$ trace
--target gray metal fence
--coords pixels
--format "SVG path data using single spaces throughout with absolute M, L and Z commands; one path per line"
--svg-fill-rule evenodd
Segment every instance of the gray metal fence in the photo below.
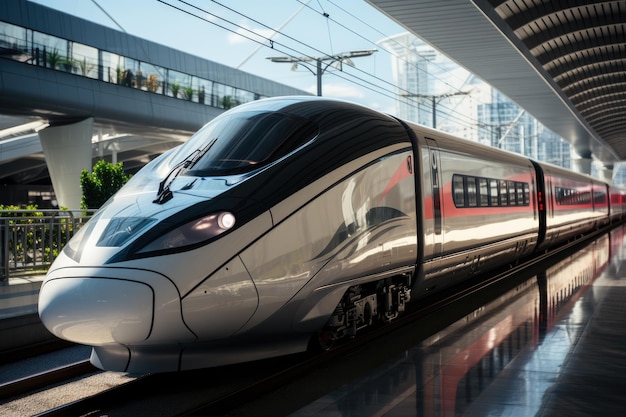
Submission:
M 45 273 L 63 247 L 80 227 L 87 222 L 95 210 L 82 210 L 78 211 L 62 210 L 0 210 L 0 282 L 7 281 L 10 277 L 41 273 Z

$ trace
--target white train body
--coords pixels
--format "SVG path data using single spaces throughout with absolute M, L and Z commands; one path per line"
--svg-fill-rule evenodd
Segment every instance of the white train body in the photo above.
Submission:
M 539 164 L 524 157 L 488 148 L 399 120 L 350 103 L 318 98 L 289 97 L 263 100 L 239 106 L 210 122 L 186 143 L 149 163 L 83 226 L 52 265 L 40 291 L 39 314 L 45 326 L 60 338 L 93 347 L 92 362 L 103 369 L 140 373 L 183 370 L 241 362 L 304 351 L 313 339 L 324 345 L 377 321 L 390 321 L 404 310 L 405 303 L 527 256 L 535 251 L 609 223 L 609 203 L 571 208 L 556 235 L 550 235 L 538 193 L 544 185 L 542 170 L 551 172 L 550 185 L 566 176 L 582 182 L 582 176 Z

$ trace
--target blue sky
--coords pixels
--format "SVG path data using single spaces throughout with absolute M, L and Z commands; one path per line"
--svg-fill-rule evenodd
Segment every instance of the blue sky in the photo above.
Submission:
M 30 0 L 46 6 L 125 32 L 257 75 L 311 92 L 316 94 L 316 78 L 312 72 L 301 67 L 295 71 L 291 71 L 291 64 L 270 62 L 266 57 L 275 56 L 319 57 L 357 50 L 378 49 L 373 55 L 354 59 L 355 69 L 344 65 L 342 73 L 330 67 L 322 77 L 323 95 L 355 101 L 385 112 L 395 113 L 394 89 L 391 68 L 392 56 L 375 44 L 382 39 L 404 32 L 404 29 L 362 0 L 221 0 L 217 1 L 195 0 L 180 1 L 172 0 Z M 274 44 L 274 49 L 269 48 L 270 38 Z

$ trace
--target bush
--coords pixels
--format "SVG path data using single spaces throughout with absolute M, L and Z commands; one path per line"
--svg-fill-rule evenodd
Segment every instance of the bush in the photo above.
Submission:
M 32 216 L 40 217 L 44 216 L 42 212 L 36 211 L 39 207 L 36 205 L 28 205 L 24 207 L 17 206 L 13 205 L 4 205 L 0 204 L 0 217 L 34 217 Z M 31 211 L 26 213 L 26 210 Z M 18 212 L 20 213 L 13 213 Z
M 80 180 L 82 192 L 81 209 L 96 209 L 100 207 L 124 185 L 131 178 L 125 174 L 121 163 L 113 164 L 103 160 L 99 160 L 95 165 L 91 174 L 86 170 L 82 170 Z

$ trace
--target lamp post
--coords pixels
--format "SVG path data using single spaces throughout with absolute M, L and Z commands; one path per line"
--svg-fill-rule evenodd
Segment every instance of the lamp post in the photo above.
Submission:
M 432 127 L 436 129 L 436 107 L 438 103 L 442 100 L 454 96 L 471 94 L 467 91 L 460 91 L 452 93 L 447 93 L 438 95 L 414 94 L 413 93 L 401 94 L 401 96 L 406 97 L 413 97 L 430 99 L 432 103 Z
M 309 57 L 293 57 L 289 56 L 279 57 L 266 57 L 273 62 L 282 63 L 292 63 L 291 70 L 294 71 L 298 68 L 298 63 L 307 63 L 316 62 L 316 69 L 315 71 L 305 64 L 304 67 L 314 74 L 317 78 L 317 96 L 322 96 L 322 75 L 331 65 L 335 64 L 334 66 L 340 70 L 342 70 L 342 64 L 345 63 L 351 66 L 355 66 L 351 58 L 362 57 L 371 55 L 378 50 L 359 50 L 355 51 L 351 51 L 334 55 L 315 58 Z

